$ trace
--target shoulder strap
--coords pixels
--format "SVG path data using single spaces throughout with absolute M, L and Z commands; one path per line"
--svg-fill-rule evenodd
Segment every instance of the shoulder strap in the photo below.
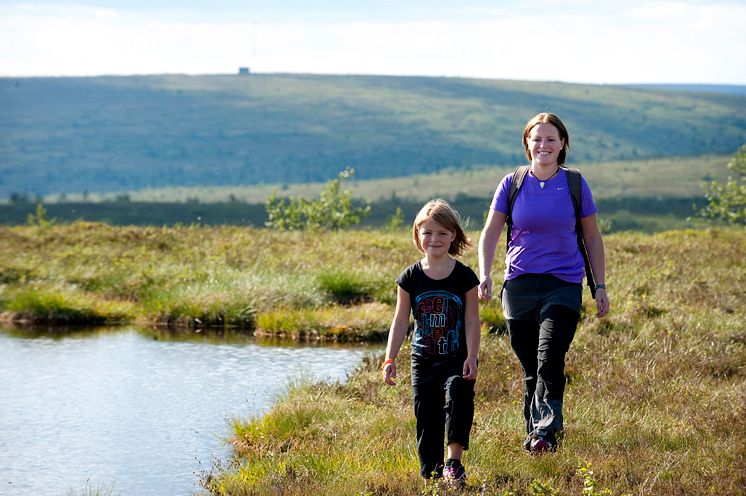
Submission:
M 595 284 L 590 265 L 589 259 L 585 245 L 582 232 L 582 226 L 580 221 L 582 213 L 581 207 L 582 203 L 581 192 L 581 172 L 577 169 L 572 169 L 566 168 L 566 174 L 574 208 L 576 220 L 576 233 L 578 246 L 584 260 L 587 283 L 591 292 L 593 299 L 595 299 Z
M 512 210 L 518 193 L 531 166 L 521 166 L 516 168 L 511 179 L 508 195 L 508 203 L 506 215 L 506 243 L 508 247 L 509 245 L 511 237 L 512 223 Z

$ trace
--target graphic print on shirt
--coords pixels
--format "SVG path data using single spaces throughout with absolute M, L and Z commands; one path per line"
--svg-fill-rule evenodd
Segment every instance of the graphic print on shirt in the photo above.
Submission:
M 444 356 L 454 354 L 459 350 L 459 333 L 462 327 L 463 303 L 459 297 L 447 291 L 428 291 L 416 297 L 414 306 L 416 322 L 413 345 L 421 356 Z

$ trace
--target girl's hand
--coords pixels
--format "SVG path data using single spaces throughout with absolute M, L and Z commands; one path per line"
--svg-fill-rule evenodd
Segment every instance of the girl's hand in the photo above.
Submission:
M 463 365 L 463 378 L 467 380 L 476 380 L 477 374 L 477 362 L 476 357 L 467 357 Z
M 396 371 L 396 366 L 394 362 L 389 362 L 384 365 L 383 370 L 383 379 L 386 384 L 391 385 L 395 385 L 395 381 L 391 378 L 395 378 L 397 376 Z
M 486 276 L 480 283 L 478 287 L 478 293 L 479 299 L 486 300 L 490 300 L 492 296 L 492 281 L 490 277 Z
M 609 299 L 605 289 L 601 288 L 596 290 L 597 315 L 597 319 L 603 317 L 608 313 L 610 306 Z

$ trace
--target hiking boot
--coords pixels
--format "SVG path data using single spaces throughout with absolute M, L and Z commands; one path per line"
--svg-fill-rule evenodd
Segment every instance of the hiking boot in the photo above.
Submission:
M 457 487 L 464 487 L 466 484 L 466 475 L 464 466 L 460 464 L 447 465 L 443 470 L 443 481 L 449 485 Z

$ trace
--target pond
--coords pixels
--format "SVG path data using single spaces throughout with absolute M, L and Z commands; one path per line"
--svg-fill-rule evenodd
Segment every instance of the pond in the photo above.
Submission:
M 182 339 L 162 332 L 129 328 L 79 332 L 0 330 L 0 382 L 3 390 L 0 402 L 0 495 L 80 494 L 100 487 L 114 495 L 189 495 L 200 490 L 197 482 L 200 471 L 208 471 L 214 458 L 226 459 L 230 452 L 225 440 L 230 433 L 229 419 L 261 416 L 294 381 L 343 381 L 367 353 L 381 348 L 268 344 L 245 337 L 216 336 Z

